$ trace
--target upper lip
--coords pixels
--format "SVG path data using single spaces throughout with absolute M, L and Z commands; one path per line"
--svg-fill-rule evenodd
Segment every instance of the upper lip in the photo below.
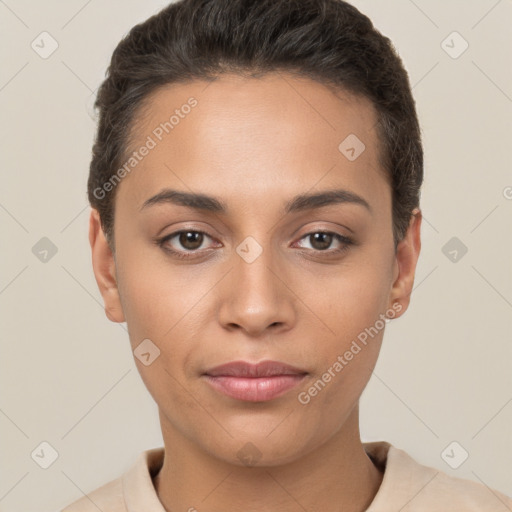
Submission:
M 243 361 L 235 361 L 220 365 L 206 371 L 205 374 L 212 377 L 221 376 L 228 376 L 252 378 L 273 376 L 280 375 L 295 375 L 306 374 L 307 372 L 282 362 L 267 360 L 255 364 Z

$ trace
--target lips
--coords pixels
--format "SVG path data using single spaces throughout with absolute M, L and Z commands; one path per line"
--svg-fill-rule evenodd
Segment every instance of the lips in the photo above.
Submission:
M 235 361 L 215 367 L 205 372 L 204 378 L 216 391 L 235 399 L 254 402 L 270 400 L 282 395 L 300 383 L 308 373 L 306 371 L 281 362 L 273 361 L 265 361 L 255 364 L 242 361 Z
M 221 365 L 207 371 L 206 374 L 213 377 L 222 376 L 245 377 L 253 378 L 262 377 L 270 377 L 278 375 L 289 375 L 306 374 L 307 372 L 284 363 L 273 361 L 265 361 L 255 364 L 242 361 L 236 361 Z

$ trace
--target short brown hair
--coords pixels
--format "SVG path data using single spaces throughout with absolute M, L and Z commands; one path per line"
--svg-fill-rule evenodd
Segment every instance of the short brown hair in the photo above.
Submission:
M 274 71 L 288 71 L 368 98 L 377 110 L 378 118 L 377 131 L 381 145 L 381 164 L 389 179 L 392 190 L 393 237 L 396 245 L 405 235 L 414 208 L 419 207 L 420 189 L 423 179 L 423 153 L 419 124 L 407 73 L 390 40 L 375 29 L 371 21 L 353 6 L 342 0 L 181 0 L 167 6 L 158 13 L 132 28 L 115 49 L 105 79 L 99 88 L 95 106 L 99 111 L 99 124 L 93 148 L 88 185 L 88 196 L 91 206 L 99 211 L 104 233 L 113 247 L 115 187 L 108 193 L 97 194 L 127 159 L 130 133 L 136 122 L 138 109 L 151 93 L 163 85 L 200 79 L 212 80 L 226 72 L 254 76 Z

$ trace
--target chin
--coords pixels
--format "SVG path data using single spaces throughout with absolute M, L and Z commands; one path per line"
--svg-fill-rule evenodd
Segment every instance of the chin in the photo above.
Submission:
M 223 443 L 216 439 L 209 439 L 204 447 L 211 456 L 223 461 L 228 464 L 243 467 L 272 467 L 285 465 L 296 461 L 314 449 L 316 446 L 307 446 L 301 443 L 293 433 L 284 431 L 279 434 L 269 434 L 260 430 L 250 437 L 247 432 L 239 436 L 234 435 L 228 442 L 225 438 Z

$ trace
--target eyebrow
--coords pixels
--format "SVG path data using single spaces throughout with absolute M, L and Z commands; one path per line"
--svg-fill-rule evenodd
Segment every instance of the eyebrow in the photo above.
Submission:
M 287 202 L 284 209 L 285 214 L 293 213 L 322 207 L 335 204 L 342 204 L 346 203 L 360 205 L 372 212 L 370 204 L 362 197 L 357 194 L 347 190 L 339 189 L 335 189 L 314 193 L 297 195 Z M 162 204 L 173 204 L 207 212 L 227 214 L 228 210 L 227 205 L 217 198 L 203 194 L 197 193 L 192 193 L 170 189 L 164 189 L 145 201 L 140 209 L 141 211 L 151 206 Z

